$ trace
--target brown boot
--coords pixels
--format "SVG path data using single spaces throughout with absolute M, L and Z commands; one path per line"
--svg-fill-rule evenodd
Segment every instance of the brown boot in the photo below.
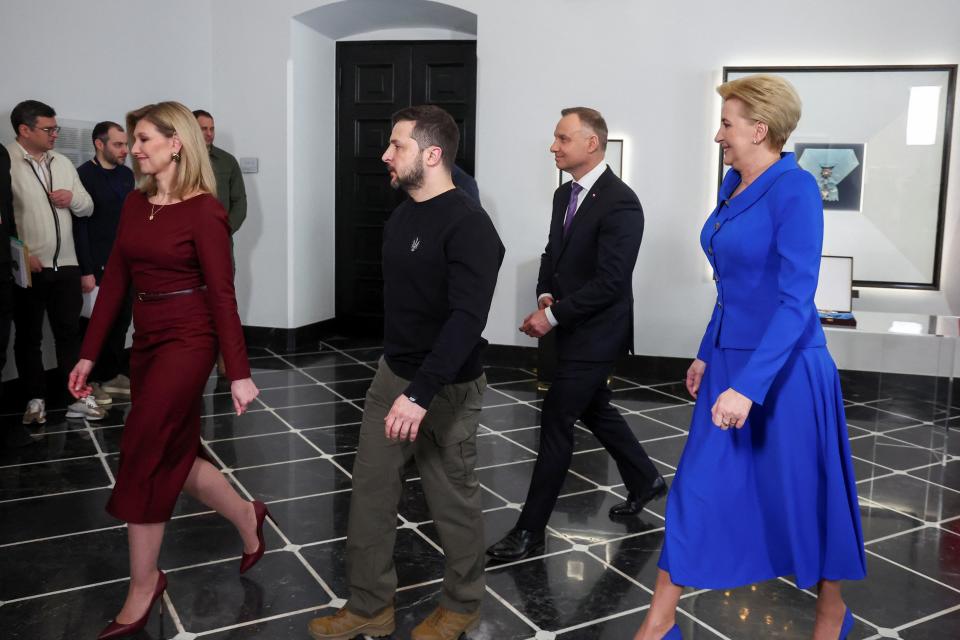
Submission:
M 459 613 L 439 606 L 411 632 L 411 640 L 457 640 L 463 634 L 479 627 L 480 614 L 479 610 L 472 613 Z
M 394 606 L 389 606 L 373 617 L 367 618 L 351 612 L 345 606 L 333 614 L 312 619 L 308 625 L 308 631 L 315 640 L 353 640 L 356 636 L 363 634 L 374 638 L 388 636 L 395 631 Z

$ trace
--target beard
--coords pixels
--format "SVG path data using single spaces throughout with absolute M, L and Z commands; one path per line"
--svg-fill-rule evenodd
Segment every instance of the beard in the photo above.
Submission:
M 113 153 L 107 149 L 103 149 L 103 157 L 110 163 L 115 165 L 119 165 L 124 164 L 124 161 L 121 161 L 118 155 Z
M 406 174 L 401 174 L 398 170 L 390 183 L 392 188 L 397 189 L 402 189 L 407 192 L 421 188 L 424 181 L 424 167 L 422 159 L 418 157 L 413 166 Z

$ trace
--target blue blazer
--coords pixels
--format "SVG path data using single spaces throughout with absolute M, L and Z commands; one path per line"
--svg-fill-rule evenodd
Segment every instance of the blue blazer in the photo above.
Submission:
M 793 351 L 797 349 L 826 346 L 825 337 L 813 302 L 818 280 L 823 233 L 823 212 L 822 199 L 813 176 L 798 166 L 794 153 L 782 153 L 780 159 L 735 198 L 729 198 L 741 181 L 740 173 L 729 170 L 720 188 L 717 206 L 701 230 L 701 245 L 713 267 L 718 299 L 698 352 L 698 358 L 709 363 L 714 348 L 752 350 L 748 365 L 733 379 L 732 388 L 761 405 L 773 381 Z

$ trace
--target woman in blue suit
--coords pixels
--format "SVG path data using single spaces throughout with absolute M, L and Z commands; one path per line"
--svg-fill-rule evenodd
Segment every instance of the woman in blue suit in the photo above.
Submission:
M 819 587 L 814 640 L 846 638 L 854 619 L 842 600 L 839 580 L 862 579 L 866 572 L 858 502 L 837 369 L 829 353 L 814 304 L 823 234 L 823 203 L 813 176 L 799 168 L 794 154 L 780 151 L 800 119 L 800 100 L 791 84 L 777 76 L 753 75 L 718 86 L 723 102 L 721 125 L 714 140 L 722 146 L 724 164 L 731 166 L 722 183 L 717 205 L 701 231 L 701 244 L 713 268 L 718 297 L 697 356 L 687 372 L 686 386 L 696 402 L 688 439 L 668 497 L 665 535 L 653 603 L 634 640 L 681 639 L 674 612 L 684 586 L 723 590 L 792 574 L 800 588 Z

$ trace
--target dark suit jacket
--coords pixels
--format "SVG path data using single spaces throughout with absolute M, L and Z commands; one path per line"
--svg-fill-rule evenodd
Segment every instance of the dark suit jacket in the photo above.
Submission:
M 608 167 L 597 180 L 578 210 L 567 235 L 563 237 L 563 224 L 571 190 L 570 181 L 559 187 L 554 194 L 553 211 L 548 242 L 541 259 L 537 294 L 552 293 L 555 302 L 551 309 L 560 326 L 555 329 L 560 360 L 597 361 L 612 361 L 633 348 L 632 276 L 643 234 L 644 218 L 638 198 Z
M 8 263 L 11 259 L 9 237 L 16 237 L 16 232 L 10 172 L 11 164 L 10 158 L 6 148 L 0 145 L 0 224 L 0 259 L 0 263 Z
M 480 203 L 480 196 L 478 186 L 476 180 L 457 165 L 454 165 L 452 171 L 452 180 L 455 186 L 463 190 L 469 195 L 478 203 Z

